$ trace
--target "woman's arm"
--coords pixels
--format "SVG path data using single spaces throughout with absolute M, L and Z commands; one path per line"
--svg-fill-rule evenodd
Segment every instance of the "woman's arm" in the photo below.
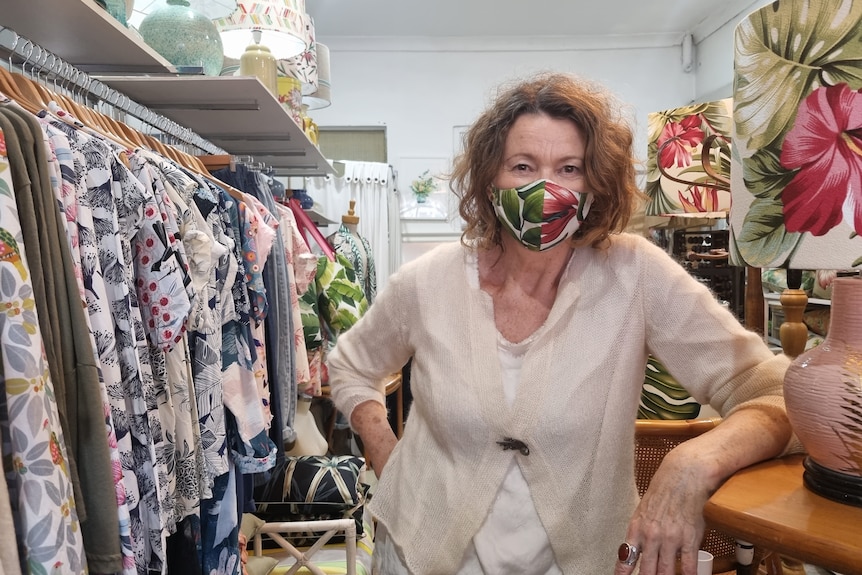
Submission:
M 697 568 L 697 554 L 704 532 L 703 506 L 723 481 L 740 469 L 763 460 L 779 455 L 786 447 L 791 436 L 791 428 L 785 413 L 781 409 L 757 406 L 739 409 L 727 417 L 713 430 L 684 442 L 667 454 L 635 512 L 627 531 L 626 541 L 642 550 L 640 561 L 640 575 L 673 575 L 677 558 L 681 557 L 683 575 L 695 575 Z M 635 569 L 618 562 L 615 575 L 628 575 Z
M 370 461 L 368 462 L 379 479 L 391 453 L 397 443 L 397 438 L 388 421 L 385 406 L 376 401 L 365 401 L 356 406 L 353 410 L 351 417 L 351 424 L 354 430 L 360 435 L 366 452 Z

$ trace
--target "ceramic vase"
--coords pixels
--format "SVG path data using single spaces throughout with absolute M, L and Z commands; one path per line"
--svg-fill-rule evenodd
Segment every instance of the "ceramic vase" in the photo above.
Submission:
M 295 78 L 284 76 L 277 76 L 278 96 L 278 100 L 281 105 L 299 127 L 304 128 L 304 121 L 302 113 L 302 101 L 301 82 Z
M 277 98 L 278 92 L 277 62 L 269 48 L 258 43 L 248 45 L 240 60 L 240 65 L 238 74 L 241 76 L 256 76 L 272 95 Z
M 795 432 L 808 453 L 805 463 L 804 481 L 806 486 L 820 495 L 844 502 L 862 506 L 862 278 L 838 278 L 834 279 L 829 331 L 823 343 L 798 356 L 786 373 L 784 391 L 788 416 Z
M 314 199 L 309 195 L 305 189 L 293 189 L 293 198 L 300 202 L 300 206 L 305 210 L 312 209 L 314 205 Z
M 109 14 L 124 26 L 127 26 L 127 17 L 128 13 L 126 0 L 104 0 L 104 5 Z
M 224 57 L 221 39 L 217 29 L 211 20 L 191 9 L 188 0 L 167 0 L 166 5 L 160 7 L 147 15 L 141 23 L 139 30 L 145 42 L 175 66 L 202 67 L 205 75 L 216 76 L 220 74 Z
M 319 146 L 319 128 L 312 118 L 307 114 L 308 106 L 302 103 L 301 108 L 301 115 L 303 131 L 311 142 L 316 146 Z

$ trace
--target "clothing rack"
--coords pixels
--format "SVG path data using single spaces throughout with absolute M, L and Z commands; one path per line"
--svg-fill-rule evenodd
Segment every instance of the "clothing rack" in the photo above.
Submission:
M 59 92 L 63 92 L 91 107 L 105 106 L 138 119 L 142 123 L 156 130 L 160 134 L 148 134 L 170 145 L 184 145 L 190 147 L 189 153 L 224 155 L 225 151 L 192 131 L 130 99 L 125 95 L 97 80 L 57 56 L 51 52 L 7 27 L 0 26 L 0 49 L 7 58 L 7 65 L 11 72 L 13 65 L 20 67 L 22 73 L 31 77 Z

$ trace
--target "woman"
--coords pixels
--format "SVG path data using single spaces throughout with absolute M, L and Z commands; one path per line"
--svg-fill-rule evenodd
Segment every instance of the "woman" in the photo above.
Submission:
M 685 574 L 695 574 L 697 550 L 704 530 L 702 506 L 724 479 L 742 467 L 782 453 L 792 434 L 783 407 L 781 384 L 789 359 L 771 353 L 756 334 L 745 331 L 708 291 L 659 249 L 642 238 L 622 233 L 638 194 L 634 179 L 631 130 L 614 113 L 613 101 L 605 92 L 567 75 L 544 75 L 504 91 L 467 132 L 465 152 L 456 165 L 452 186 L 460 192 L 460 212 L 467 224 L 463 242 L 443 246 L 401 268 L 363 319 L 340 338 L 328 364 L 335 402 L 361 436 L 380 481 L 369 507 L 384 528 L 374 553 L 379 573 L 614 573 L 672 574 L 678 555 Z M 649 353 L 657 355 L 700 402 L 709 403 L 726 417 L 716 429 L 684 444 L 668 455 L 644 497 L 638 502 L 633 475 L 633 429 Z M 413 405 L 403 438 L 398 443 L 387 423 L 381 379 L 405 364 L 410 357 Z

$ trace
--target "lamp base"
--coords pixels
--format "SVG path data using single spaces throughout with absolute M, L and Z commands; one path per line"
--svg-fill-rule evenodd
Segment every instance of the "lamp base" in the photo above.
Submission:
M 803 474 L 804 485 L 814 493 L 841 503 L 862 507 L 862 477 L 858 477 L 836 472 L 814 462 L 810 457 L 806 457 L 803 462 L 805 470 Z

